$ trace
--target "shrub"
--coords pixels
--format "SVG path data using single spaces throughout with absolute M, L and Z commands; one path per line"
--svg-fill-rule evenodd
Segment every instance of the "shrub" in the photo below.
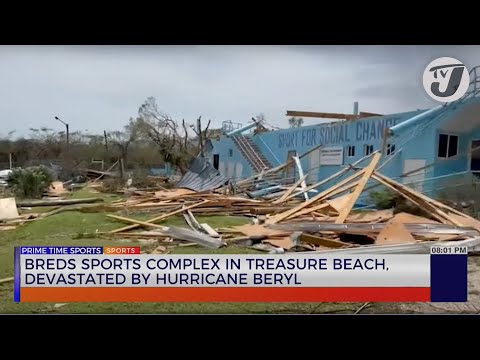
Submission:
M 379 209 L 389 209 L 393 208 L 397 205 L 398 197 L 400 196 L 396 193 L 388 189 L 385 189 L 381 191 L 373 191 L 369 193 L 369 196 L 372 203 Z
M 7 180 L 8 185 L 17 196 L 23 198 L 41 198 L 44 192 L 46 191 L 53 180 L 53 176 L 46 166 L 40 165 L 42 166 L 36 166 L 25 168 L 17 168 L 12 171 Z

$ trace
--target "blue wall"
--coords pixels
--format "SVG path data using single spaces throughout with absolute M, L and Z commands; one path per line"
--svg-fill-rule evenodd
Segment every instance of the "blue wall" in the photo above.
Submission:
M 219 171 L 225 176 L 236 179 L 244 178 L 252 174 L 253 169 L 251 167 L 249 163 L 241 153 L 231 138 L 224 137 L 219 140 L 211 140 L 213 148 L 208 155 L 210 161 L 212 165 L 214 164 L 213 159 L 213 154 L 219 154 L 219 163 L 220 161 Z
M 365 156 L 364 145 L 372 145 L 374 151 L 380 149 L 383 144 L 383 134 L 385 128 L 390 128 L 407 120 L 425 111 L 425 110 L 414 111 L 356 120 L 306 126 L 262 133 L 253 136 L 248 134 L 273 167 L 286 162 L 289 151 L 295 151 L 298 156 L 319 145 L 326 147 L 343 147 L 343 165 L 325 165 L 315 166 L 315 156 L 319 157 L 319 152 L 314 152 L 302 160 L 302 165 L 304 172 L 308 172 L 312 167 L 318 167 L 318 171 L 310 171 L 307 183 L 315 183 L 337 172 L 345 166 L 354 162 Z M 407 129 L 401 134 L 390 137 L 387 143 L 395 146 L 395 156 L 381 169 L 382 173 L 401 182 L 408 182 L 412 180 L 398 177 L 404 172 L 405 160 L 425 160 L 426 166 L 435 163 L 432 167 L 425 170 L 424 178 L 427 179 L 448 174 L 469 170 L 468 152 L 471 139 L 480 139 L 480 127 L 476 127 L 474 131 L 451 131 L 447 133 L 459 135 L 458 156 L 446 159 L 439 159 L 437 155 L 438 149 L 439 133 L 446 133 L 441 130 L 442 125 L 453 121 L 465 104 L 453 104 L 440 118 L 436 113 Z M 233 154 L 230 160 L 242 164 L 242 178 L 255 174 L 253 170 L 247 161 L 239 151 L 231 139 L 223 137 L 217 141 L 213 141 L 214 148 L 212 152 L 220 154 L 220 161 L 229 160 L 229 152 L 232 148 Z M 429 181 L 423 184 L 422 191 L 431 192 L 435 187 L 435 181 Z M 348 151 L 349 146 L 356 148 L 354 156 L 349 156 Z M 380 164 L 388 159 L 393 155 L 383 155 Z M 328 183 L 317 190 L 321 191 L 333 184 Z M 368 161 L 358 165 L 363 167 Z M 351 174 L 347 173 L 343 178 Z M 335 182 L 342 180 L 338 178 Z
M 421 112 L 421 111 L 410 112 L 346 122 L 336 122 L 268 132 L 258 134 L 252 137 L 253 141 L 273 166 L 287 162 L 288 151 L 296 151 L 298 156 L 319 145 L 332 146 L 344 146 L 344 158 L 343 165 L 355 162 L 364 156 L 364 144 L 373 145 L 373 150 L 378 150 L 382 144 L 383 129 L 397 124 Z M 248 163 L 238 151 L 231 139 L 224 137 L 218 141 L 213 141 L 214 149 L 211 153 L 219 153 L 221 158 L 228 157 L 228 149 L 233 149 L 235 162 L 244 160 L 243 176 L 253 175 L 253 170 Z M 340 170 L 341 165 L 322 165 L 319 170 L 318 178 L 326 177 Z M 311 167 L 310 155 L 302 160 L 302 166 L 306 173 Z M 347 150 L 348 145 L 355 147 L 355 156 L 349 158 Z M 386 174 L 394 169 L 397 159 L 385 167 Z

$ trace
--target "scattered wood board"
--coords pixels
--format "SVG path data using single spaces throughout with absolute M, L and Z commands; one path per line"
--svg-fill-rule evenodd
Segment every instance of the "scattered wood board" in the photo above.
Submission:
M 312 235 L 303 233 L 300 237 L 300 240 L 307 243 L 312 244 L 329 248 L 334 248 L 351 247 L 351 244 L 345 243 L 341 241 Z
M 340 224 L 344 222 L 347 219 L 348 215 L 352 209 L 366 185 L 372 174 L 381 157 L 381 153 L 377 153 L 373 156 L 369 165 L 364 169 L 362 177 L 359 182 L 352 194 L 349 197 L 347 204 L 345 204 L 335 222 L 335 223 Z
M 6 220 L 18 218 L 19 216 L 17 208 L 17 204 L 15 198 L 13 197 L 9 197 L 11 198 L 4 198 L 0 199 L 0 220 Z
M 379 245 L 386 244 L 414 243 L 415 241 L 412 235 L 401 222 L 393 218 L 387 222 L 384 228 L 380 232 L 377 236 L 375 244 Z

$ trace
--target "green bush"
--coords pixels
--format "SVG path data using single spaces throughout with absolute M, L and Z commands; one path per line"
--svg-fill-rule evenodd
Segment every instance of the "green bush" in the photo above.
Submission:
M 394 208 L 397 204 L 398 198 L 398 194 L 388 189 L 384 189 L 386 190 L 378 191 L 373 191 L 369 193 L 369 196 L 372 203 L 379 209 L 389 209 Z
M 8 185 L 19 198 L 41 198 L 44 192 L 46 191 L 53 180 L 53 177 L 47 167 L 40 165 L 42 166 L 36 166 L 25 168 L 17 168 L 12 171 L 7 180 Z

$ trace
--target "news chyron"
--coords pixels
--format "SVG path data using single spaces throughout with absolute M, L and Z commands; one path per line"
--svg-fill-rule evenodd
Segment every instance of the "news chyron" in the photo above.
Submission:
M 246 255 L 206 255 L 140 254 L 140 247 L 126 246 L 105 247 L 85 246 L 22 246 L 15 249 L 14 301 L 19 302 L 253 302 L 455 302 L 467 302 L 467 248 L 460 246 L 432 246 L 429 254 L 357 254 L 339 251 L 334 254 L 300 253 Z

